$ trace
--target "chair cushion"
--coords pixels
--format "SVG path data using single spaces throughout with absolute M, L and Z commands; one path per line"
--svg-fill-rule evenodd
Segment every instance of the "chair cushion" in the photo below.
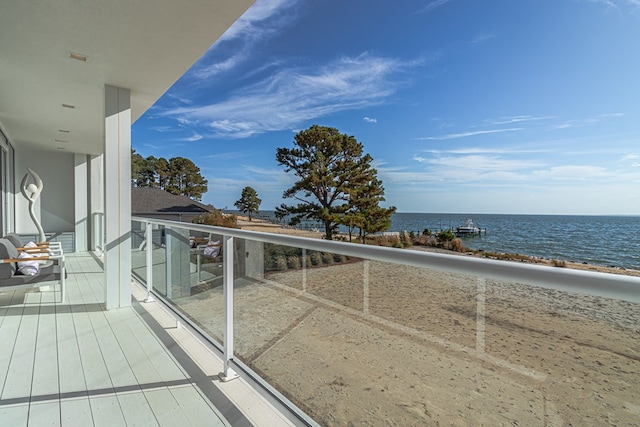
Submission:
M 56 265 L 52 265 L 41 268 L 39 275 L 29 276 L 17 274 L 10 278 L 0 281 L 0 290 L 3 286 L 22 285 L 33 284 L 42 282 L 53 281 L 59 281 L 61 278 L 61 274 L 60 267 Z M 66 270 L 65 272 L 65 279 L 66 277 Z
M 10 233 L 3 237 L 10 241 L 16 248 L 23 247 L 23 242 L 21 238 L 18 234 L 12 233 Z
M 9 240 L 2 238 L 4 239 L 0 239 L 0 259 L 9 259 L 18 258 L 18 253 L 16 248 Z M 0 263 L 0 279 L 8 279 L 14 276 L 17 270 L 16 263 Z

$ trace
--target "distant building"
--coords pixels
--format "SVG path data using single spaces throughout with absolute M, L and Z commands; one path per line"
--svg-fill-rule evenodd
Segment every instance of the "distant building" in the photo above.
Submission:
M 191 222 L 196 217 L 207 212 L 211 212 L 215 210 L 212 206 L 203 204 L 193 200 L 185 196 L 174 195 L 161 189 L 151 188 L 133 187 L 131 190 L 131 202 L 132 216 L 142 216 L 151 218 L 187 222 Z

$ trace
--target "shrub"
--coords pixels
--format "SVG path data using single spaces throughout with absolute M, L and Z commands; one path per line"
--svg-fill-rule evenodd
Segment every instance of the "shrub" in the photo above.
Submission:
M 449 248 L 450 250 L 458 252 L 466 252 L 466 248 L 462 243 L 461 239 L 459 238 L 455 238 L 449 242 L 450 247 Z
M 566 267 L 566 263 L 564 260 L 554 259 L 552 262 L 553 266 L 558 267 L 562 267 L 562 268 Z
M 317 266 L 318 265 L 322 265 L 322 257 L 320 253 L 321 252 L 314 251 L 309 254 L 310 262 L 311 260 L 311 265 Z
M 232 214 L 225 214 L 221 211 L 217 209 L 211 212 L 199 215 L 192 220 L 192 223 L 231 228 L 237 228 L 237 217 Z
M 437 235 L 438 240 L 442 241 L 440 242 L 445 242 L 452 241 L 455 237 L 454 233 L 450 230 L 446 230 L 439 232 Z
M 288 267 L 287 263 L 287 259 L 283 256 L 278 256 L 276 259 L 276 269 L 279 271 L 286 271 Z
M 412 245 L 412 241 L 408 232 L 406 231 L 402 231 L 399 236 L 399 242 L 400 240 L 401 247 L 409 247 Z
M 347 259 L 347 257 L 345 255 L 341 254 L 334 254 L 333 257 L 335 262 L 338 263 L 342 263 L 346 261 Z
M 334 262 L 333 254 L 325 252 L 323 252 L 322 255 L 322 259 L 323 263 L 328 264 L 333 264 Z
M 301 267 L 301 260 L 299 256 L 289 256 L 287 259 L 287 265 L 289 269 L 300 269 Z

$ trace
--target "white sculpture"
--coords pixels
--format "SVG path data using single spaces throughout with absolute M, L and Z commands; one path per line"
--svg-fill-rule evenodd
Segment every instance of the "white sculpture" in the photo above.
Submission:
M 34 206 L 43 188 L 43 183 L 37 173 L 31 169 L 27 168 L 28 173 L 24 177 L 21 184 L 21 191 L 23 195 L 29 202 L 29 209 L 30 215 L 39 233 L 39 241 L 42 242 L 46 241 L 44 231 L 35 214 Z M 30 175 L 35 183 L 27 184 Z

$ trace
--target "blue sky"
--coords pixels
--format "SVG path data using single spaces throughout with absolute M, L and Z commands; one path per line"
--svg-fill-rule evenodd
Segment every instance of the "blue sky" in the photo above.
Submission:
M 292 147 L 295 133 L 314 124 L 329 126 L 356 137 L 372 157 L 386 191 L 387 205 L 395 205 L 400 212 L 572 214 L 640 214 L 640 0 L 445 0 L 388 2 L 363 0 L 257 0 L 253 7 L 132 127 L 132 147 L 143 156 L 192 158 L 210 184 L 202 202 L 232 209 L 244 186 L 254 187 L 263 201 L 260 209 L 271 210 L 283 202 L 282 193 L 296 180 L 275 161 L 276 147 Z

